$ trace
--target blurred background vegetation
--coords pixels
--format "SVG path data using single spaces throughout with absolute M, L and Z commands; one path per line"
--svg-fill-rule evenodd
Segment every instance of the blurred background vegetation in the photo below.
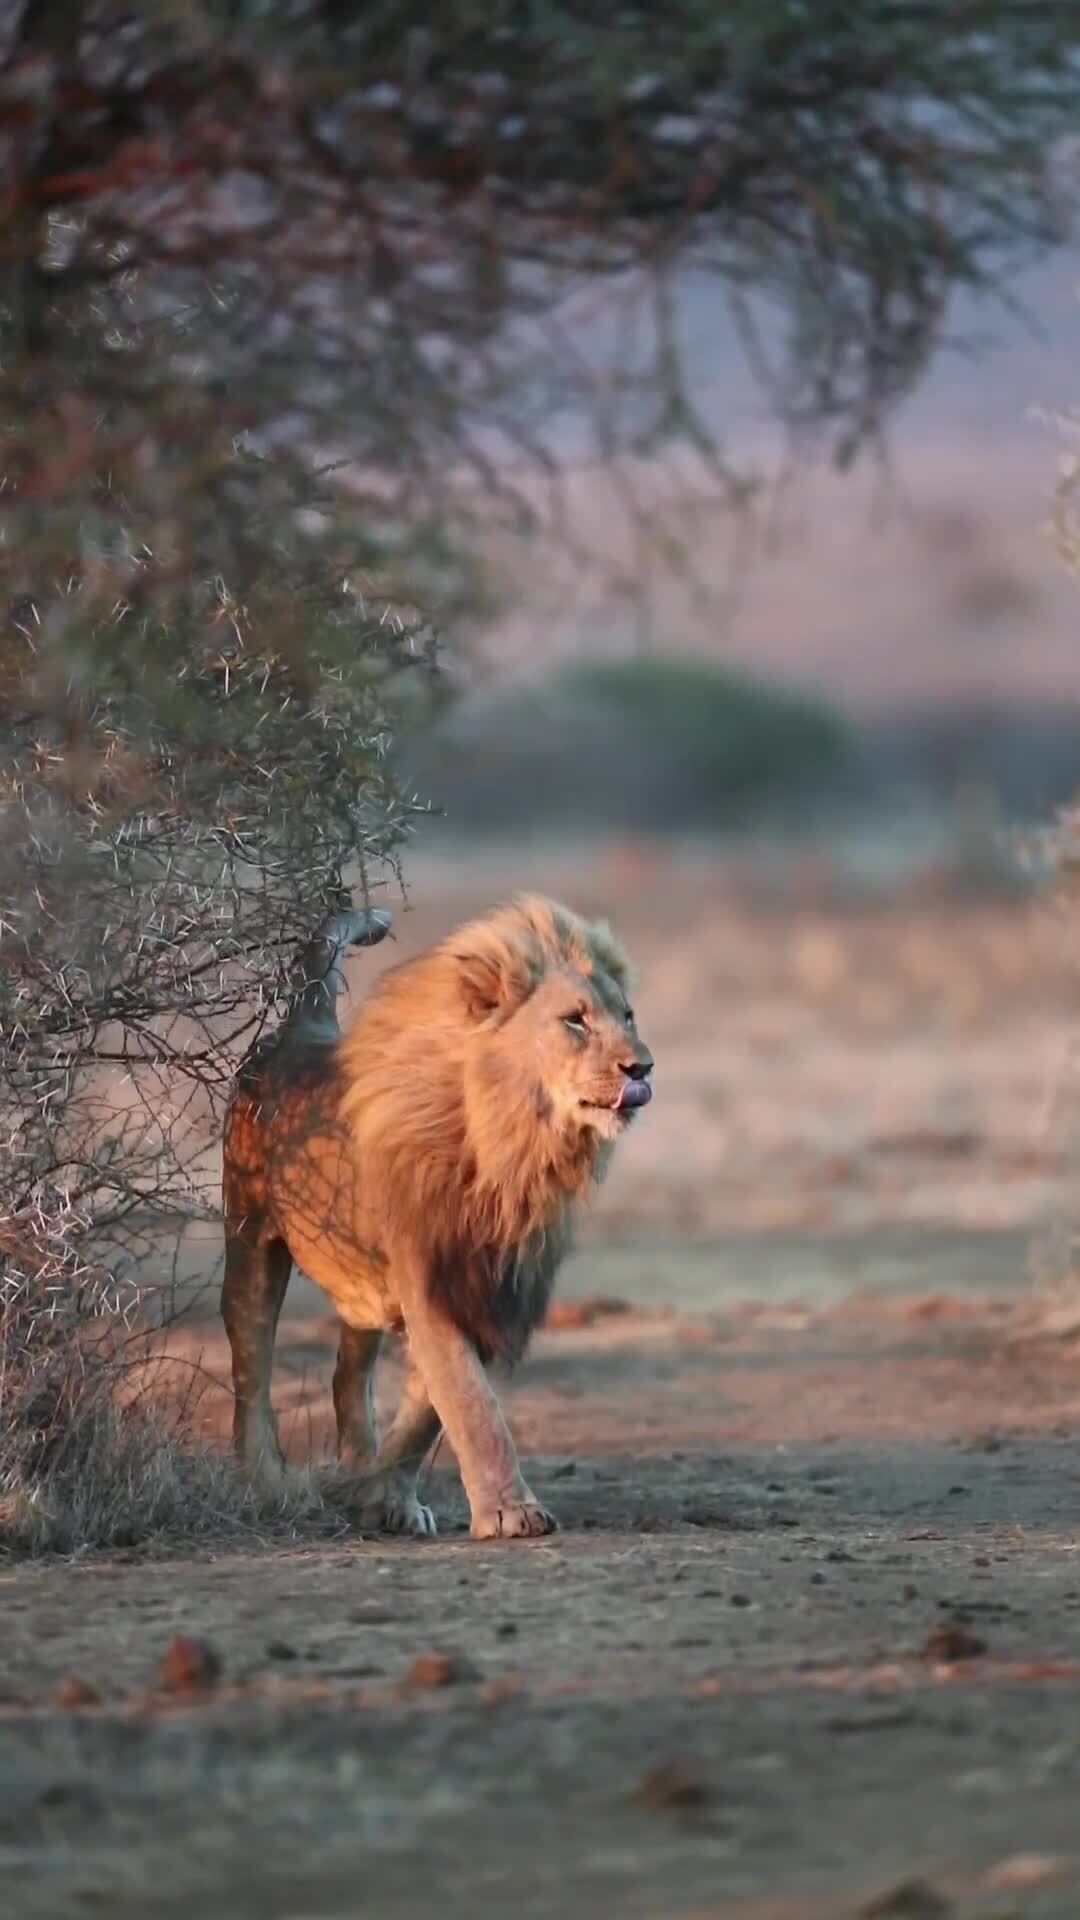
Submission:
M 0 136 L 9 188 L 3 225 L 4 739 L 32 810 L 39 779 L 68 790 L 84 832 L 97 755 L 110 758 L 108 823 L 151 799 L 165 759 L 194 820 L 216 804 L 194 764 L 227 766 L 261 810 L 269 797 L 241 744 L 271 711 L 322 724 L 322 700 L 360 699 L 297 786 L 332 812 L 364 793 L 360 849 L 389 852 L 407 817 L 386 757 L 414 659 L 431 675 L 435 628 L 452 635 L 450 671 L 473 658 L 496 604 L 511 597 L 517 542 L 578 536 L 558 496 L 570 439 L 619 475 L 641 558 L 694 572 L 690 480 L 661 507 L 634 475 L 666 449 L 737 516 L 758 481 L 706 418 L 688 373 L 678 289 L 689 276 L 710 288 L 715 331 L 735 327 L 748 369 L 794 444 L 847 461 L 873 444 L 944 338 L 957 295 L 1011 295 L 1021 266 L 1067 237 L 1071 179 L 1061 144 L 1075 132 L 1079 82 L 1069 12 L 1051 5 L 839 6 L 681 4 L 667 12 L 572 5 L 416 10 L 405 4 L 162 4 L 131 10 L 90 0 L 9 1 L 0 12 Z M 621 789 L 631 820 L 718 822 L 838 774 L 851 730 L 816 697 L 680 661 L 674 660 L 570 667 L 535 700 L 500 695 L 487 736 L 494 753 L 550 749 L 569 725 L 599 768 L 603 724 L 636 776 L 609 786 L 589 773 L 596 805 L 611 813 Z M 273 831 L 299 830 L 279 750 L 273 757 Z M 348 733 L 365 743 L 363 764 L 335 764 Z M 347 816 L 324 871 L 350 852 Z M 266 683 L 236 665 L 272 659 Z

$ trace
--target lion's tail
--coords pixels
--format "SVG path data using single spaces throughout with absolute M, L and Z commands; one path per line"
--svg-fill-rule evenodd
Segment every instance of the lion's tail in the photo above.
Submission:
M 315 1021 L 320 1027 L 337 1026 L 337 1001 L 344 985 L 343 961 L 349 947 L 376 945 L 382 941 L 391 930 L 392 917 L 387 910 L 364 908 L 339 912 L 331 916 L 301 954 L 298 969 L 299 986 L 288 1016 L 288 1021 Z

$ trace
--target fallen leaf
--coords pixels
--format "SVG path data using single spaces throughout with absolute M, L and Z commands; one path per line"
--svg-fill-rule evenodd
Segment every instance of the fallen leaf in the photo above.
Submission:
M 406 1676 L 405 1685 L 412 1690 L 427 1690 L 438 1689 L 478 1678 L 477 1670 L 459 1656 L 444 1652 L 434 1651 L 418 1656 L 413 1662 Z
M 208 1693 L 218 1684 L 222 1673 L 222 1662 L 217 1652 L 208 1642 L 185 1635 L 177 1635 L 169 1645 L 159 1671 L 159 1687 L 162 1691 L 176 1695 L 190 1695 Z
M 987 1653 L 987 1642 L 957 1621 L 942 1623 L 929 1633 L 922 1649 L 922 1657 L 939 1662 L 950 1663 L 979 1657 Z
M 579 1300 L 553 1302 L 549 1308 L 544 1323 L 545 1330 L 570 1330 L 590 1327 L 598 1318 L 616 1316 L 629 1312 L 628 1302 L 618 1298 L 605 1296 L 593 1296 Z
M 524 1689 L 526 1684 L 524 1675 L 516 1671 L 509 1671 L 484 1683 L 479 1690 L 479 1698 L 484 1705 L 497 1705 L 519 1696 Z
M 99 1690 L 77 1674 L 69 1674 L 57 1686 L 53 1698 L 56 1706 L 68 1709 L 92 1706 L 101 1704 L 102 1696 Z
M 1017 1854 L 1002 1861 L 987 1871 L 980 1881 L 981 1889 L 990 1892 L 1031 1888 L 1056 1883 L 1072 1877 L 1074 1863 L 1069 1857 L 1034 1854 Z

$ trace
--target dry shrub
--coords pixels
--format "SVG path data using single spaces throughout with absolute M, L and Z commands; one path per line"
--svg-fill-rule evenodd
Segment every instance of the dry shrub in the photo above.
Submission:
M 189 1546 L 230 1538 L 332 1537 L 348 1525 L 349 1483 L 336 1469 L 297 1471 L 281 1493 L 271 1495 L 247 1482 L 230 1458 L 201 1438 L 196 1424 L 201 1382 L 181 1375 L 160 1353 L 160 1327 L 139 1324 L 140 1300 L 134 1287 L 121 1288 L 101 1270 L 79 1267 L 62 1248 L 49 1277 L 23 1272 L 8 1240 L 9 1266 L 0 1284 L 0 1554 L 13 1556 Z M 66 1261 L 66 1279 L 56 1280 Z
M 224 1518 L 287 1526 L 290 1514 L 268 1512 L 195 1440 L 184 1410 L 128 1391 L 170 1304 L 164 1246 L 186 1220 L 218 1217 L 221 1114 L 239 1057 L 295 991 L 313 931 L 348 898 L 347 867 L 365 896 L 393 876 L 411 812 L 377 748 L 393 717 L 385 686 L 400 664 L 426 659 L 415 630 L 338 588 L 332 617 L 312 624 L 302 659 L 279 652 L 276 628 L 237 609 L 227 633 L 206 638 L 201 619 L 216 591 L 210 586 L 132 677 L 130 652 L 104 652 L 91 688 L 59 680 L 60 650 L 16 636 L 0 649 L 10 691 L 0 723 L 0 1105 L 0 1415 L 0 1485 L 8 1543 L 40 1548 L 107 1547 L 220 1531 Z M 333 593 L 335 556 L 314 557 Z M 308 1490 L 291 1519 L 322 1510 Z M 83 633 L 94 633 L 94 609 L 86 606 Z

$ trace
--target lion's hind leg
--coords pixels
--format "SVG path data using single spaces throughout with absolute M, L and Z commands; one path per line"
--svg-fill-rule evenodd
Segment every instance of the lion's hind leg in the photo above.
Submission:
M 221 1309 L 230 1345 L 234 1394 L 233 1442 L 241 1464 L 264 1483 L 274 1488 L 281 1483 L 284 1465 L 271 1398 L 271 1378 L 277 1323 L 292 1269 L 292 1257 L 284 1240 L 277 1236 L 263 1241 L 227 1228 Z
M 375 1367 L 383 1336 L 379 1330 L 357 1329 L 342 1322 L 337 1360 L 333 1377 L 333 1400 L 336 1422 L 338 1456 L 344 1463 L 358 1471 L 369 1469 L 373 1464 L 377 1448 L 377 1436 L 374 1402 Z
M 380 1530 L 424 1536 L 434 1535 L 437 1529 L 433 1513 L 418 1497 L 418 1482 L 426 1457 L 441 1431 L 441 1423 L 433 1408 L 422 1375 L 410 1363 L 394 1418 L 378 1450 L 370 1473 L 364 1480 L 361 1524 Z

